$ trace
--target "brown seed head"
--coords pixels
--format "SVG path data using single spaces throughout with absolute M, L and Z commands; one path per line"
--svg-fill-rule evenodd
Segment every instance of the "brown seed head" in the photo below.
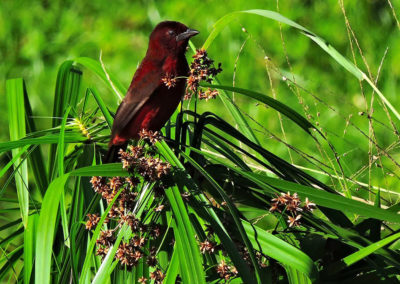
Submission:
M 208 240 L 204 240 L 206 241 L 200 243 L 200 250 L 202 254 L 209 253 L 214 253 L 217 245 L 216 243 Z
M 218 68 L 215 68 L 213 63 L 214 61 L 209 58 L 205 49 L 199 49 L 193 57 L 194 59 L 190 66 L 190 73 L 189 77 L 187 81 L 187 91 L 186 89 L 185 99 L 190 99 L 192 95 L 198 91 L 200 81 L 204 81 L 210 83 L 211 83 L 213 79 L 216 75 L 222 71 L 221 64 L 218 64 Z M 209 99 L 217 95 L 214 91 L 210 91 L 206 94 L 201 92 L 201 99 L 205 98 Z
M 91 213 L 87 214 L 88 219 L 86 223 L 86 229 L 88 230 L 92 230 L 93 227 L 94 229 L 100 220 L 100 217 L 96 214 L 89 214 Z
M 160 132 L 156 131 L 152 132 L 154 131 L 150 130 L 142 129 L 139 133 L 140 139 L 142 139 L 149 142 L 153 145 L 157 142 L 161 140 L 162 140 L 162 136 L 161 136 Z
M 112 230 L 103 230 L 105 231 L 101 231 L 100 234 L 99 238 L 96 241 L 96 242 L 98 245 L 102 245 L 106 247 L 110 247 L 115 242 L 115 238 Z
M 173 74 L 167 73 L 163 78 L 162 76 L 162 81 L 165 85 L 169 89 L 176 86 L 177 78 L 172 75 Z

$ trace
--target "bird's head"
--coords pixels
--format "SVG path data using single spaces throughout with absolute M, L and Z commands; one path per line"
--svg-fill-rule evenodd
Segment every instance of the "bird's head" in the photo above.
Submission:
M 154 54 L 166 55 L 171 53 L 176 54 L 184 53 L 188 44 L 188 40 L 199 33 L 197 30 L 191 29 L 185 25 L 181 23 L 173 21 L 165 21 L 160 23 L 155 27 L 150 36 L 149 51 Z

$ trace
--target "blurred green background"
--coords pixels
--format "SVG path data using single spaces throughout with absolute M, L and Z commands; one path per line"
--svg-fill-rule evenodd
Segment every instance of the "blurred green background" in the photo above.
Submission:
M 40 128 L 50 127 L 55 82 L 58 68 L 63 61 L 81 56 L 86 56 L 97 59 L 102 49 L 102 58 L 107 70 L 115 74 L 124 85 L 128 86 L 138 64 L 146 52 L 148 36 L 155 25 L 162 20 L 177 20 L 202 32 L 192 40 L 198 48 L 203 44 L 216 21 L 228 13 L 239 10 L 262 9 L 277 11 L 277 3 L 280 13 L 304 26 L 325 39 L 344 55 L 353 61 L 351 46 L 340 1 L 332 0 L 315 1 L 307 0 L 263 1 L 255 0 L 203 1 L 59 1 L 1 0 L 0 5 L 0 72 L 1 88 L 0 113 L 3 118 L 0 122 L 0 141 L 8 141 L 7 111 L 5 105 L 5 79 L 19 77 L 25 78 L 34 113 Z M 282 40 L 279 23 L 256 16 L 241 16 L 224 29 L 209 48 L 209 55 L 217 62 L 222 62 L 223 71 L 219 76 L 221 83 L 254 90 L 272 96 L 293 108 L 319 126 L 334 146 L 341 161 L 346 175 L 356 180 L 398 192 L 400 170 L 390 159 L 382 158 L 383 169 L 377 162 L 382 154 L 374 147 L 370 148 L 366 136 L 370 135 L 367 115 L 360 115 L 371 103 L 372 89 L 363 82 L 362 89 L 358 80 L 339 65 L 314 43 L 294 29 L 282 24 Z M 392 0 L 395 9 L 391 9 L 388 1 L 378 0 L 353 1 L 344 1 L 346 15 L 373 77 L 377 75 L 381 60 L 387 50 L 377 85 L 395 107 L 400 106 L 400 100 L 397 95 L 400 57 L 398 47 L 400 43 L 399 30 L 393 13 L 400 14 L 400 4 Z M 284 136 L 276 112 L 236 94 L 235 101 L 245 114 L 258 122 L 249 121 L 263 144 L 274 153 L 296 164 L 318 170 L 316 166 L 287 148 L 282 143 L 271 137 L 271 133 L 311 156 L 331 166 L 329 160 L 310 137 L 292 123 L 283 118 Z M 387 152 L 395 160 L 400 161 L 398 146 L 399 137 L 377 98 L 374 98 L 373 121 L 375 138 L 382 149 L 392 146 Z M 200 103 L 199 109 L 212 111 L 233 123 L 232 119 L 220 105 L 222 101 L 218 100 Z M 100 85 L 101 94 L 112 110 L 117 107 L 116 98 L 111 92 Z M 289 87 L 282 74 L 291 79 L 290 66 L 297 82 L 304 90 Z M 356 64 L 368 74 L 355 42 L 353 42 Z M 85 85 L 98 84 L 96 78 L 85 72 Z M 348 184 L 352 190 L 357 191 L 358 185 Z M 368 170 L 369 158 L 373 159 L 373 166 Z M 398 121 L 393 117 L 393 125 L 399 125 Z M 330 153 L 330 148 L 325 145 L 323 149 Z M 348 118 L 358 129 L 348 124 Z M 321 180 L 330 181 L 327 177 L 320 176 Z

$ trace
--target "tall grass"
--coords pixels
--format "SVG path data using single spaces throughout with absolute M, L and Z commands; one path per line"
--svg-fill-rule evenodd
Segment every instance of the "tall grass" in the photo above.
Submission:
M 163 130 L 166 139 L 155 143 L 155 154 L 171 165 L 172 169 L 163 197 L 156 196 L 155 183 L 141 178 L 136 190 L 138 194 L 134 214 L 147 226 L 158 224 L 163 229 L 160 238 L 154 239 L 142 232 L 151 244 L 142 251 L 147 254 L 151 245 L 157 249 L 157 268 L 165 274 L 165 283 L 214 283 L 226 281 L 234 283 L 353 283 L 357 281 L 398 281 L 400 258 L 397 248 L 399 215 L 395 192 L 381 190 L 357 180 L 357 172 L 349 172 L 334 148 L 341 138 L 334 137 L 334 143 L 324 129 L 286 104 L 245 86 L 233 87 L 223 82 L 202 85 L 218 89 L 222 105 L 233 118 L 228 121 L 211 112 L 198 113 L 193 101 L 188 108 L 179 108 Z M 149 279 L 156 269 L 142 259 L 130 270 L 116 259 L 118 248 L 138 234 L 125 225 L 115 227 L 115 240 L 103 258 L 95 255 L 95 247 L 102 231 L 111 227 L 106 218 L 121 191 L 116 194 L 108 204 L 101 202 L 89 183 L 91 176 L 122 177 L 131 175 L 119 163 L 103 165 L 101 161 L 108 142 L 113 113 L 102 100 L 106 93 L 100 93 L 94 85 L 84 89 L 82 83 L 82 72 L 96 74 L 100 83 L 108 87 L 110 92 L 125 93 L 126 89 L 98 60 L 83 57 L 65 61 L 59 68 L 55 89 L 52 128 L 39 130 L 35 127 L 28 92 L 22 79 L 7 80 L 7 92 L 10 132 L 10 141 L 0 143 L 0 152 L 9 156 L 9 162 L 0 175 L 8 178 L 1 192 L 2 211 L 17 218 L 0 227 L 1 238 L 0 279 L 7 282 L 62 283 L 138 283 L 139 278 Z M 269 150 L 269 144 L 260 142 L 252 124 L 268 132 L 268 125 L 249 117 L 231 95 L 239 96 L 266 106 L 282 115 L 291 132 L 305 132 L 321 157 L 301 151 L 302 140 L 294 146 L 282 140 L 278 141 L 316 167 L 304 169 L 286 161 Z M 329 57 L 357 80 L 365 80 L 377 94 L 389 117 L 394 115 L 393 126 L 397 125 L 399 116 L 395 108 L 378 88 L 373 80 L 319 36 L 278 13 L 265 10 L 251 10 L 229 14 L 217 21 L 203 46 L 209 48 L 220 31 L 238 17 L 263 17 L 290 25 L 315 42 Z M 286 219 L 293 216 L 289 210 L 270 212 L 271 200 L 288 192 L 297 193 L 301 200 L 310 199 L 319 208 L 313 212 L 302 211 L 301 226 L 291 226 Z M 398 164 L 387 149 L 383 149 L 371 135 L 366 135 L 368 140 L 380 152 L 379 160 L 393 168 L 393 178 L 397 178 Z M 91 231 L 85 231 L 86 214 L 101 212 L 97 226 Z M 306 92 L 294 79 L 284 77 L 289 87 Z M 215 248 L 203 254 L 200 248 L 208 240 Z M 362 188 L 361 197 L 349 189 L 351 182 Z M 7 198 L 5 194 L 14 189 L 13 182 L 17 191 L 17 198 Z M 330 178 L 330 185 L 319 180 L 325 175 Z M 166 206 L 160 212 L 154 209 L 160 205 Z M 279 68 L 271 67 L 276 74 L 281 74 Z M 349 120 L 349 127 L 359 127 Z M 48 150 L 47 159 L 41 154 Z

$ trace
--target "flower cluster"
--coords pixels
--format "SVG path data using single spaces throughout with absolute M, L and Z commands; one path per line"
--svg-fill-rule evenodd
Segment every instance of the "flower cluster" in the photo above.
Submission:
M 219 93 L 218 92 L 217 90 L 208 89 L 204 90 L 206 91 L 200 90 L 198 96 L 201 101 L 203 99 L 207 101 L 210 99 L 215 99 Z
M 139 133 L 139 135 L 140 139 L 141 139 L 148 142 L 153 145 L 157 142 L 161 140 L 162 138 L 162 137 L 160 133 L 161 132 L 155 131 L 144 129 L 142 129 Z
M 145 247 L 147 240 L 143 237 L 134 236 L 136 237 L 131 238 L 129 242 L 124 242 L 119 245 L 117 252 L 115 257 L 120 261 L 122 265 L 124 265 L 129 269 L 137 265 L 140 259 L 146 258 L 146 262 L 149 266 L 154 267 L 158 264 L 156 257 L 157 250 L 153 246 L 147 253 Z
M 122 242 L 119 246 L 116 253 L 116 259 L 118 259 L 122 265 L 126 265 L 128 269 L 129 268 L 133 268 L 132 267 L 137 265 L 139 261 L 144 255 L 140 248 L 136 246 L 130 241 L 131 242 Z
M 202 254 L 205 254 L 206 252 L 210 254 L 215 252 L 219 247 L 216 243 L 207 239 L 203 242 L 200 242 L 200 250 Z
M 92 186 L 95 192 L 101 195 L 103 199 L 105 199 L 108 205 L 112 201 L 118 192 L 121 188 L 123 189 L 118 197 L 116 201 L 113 205 L 108 214 L 108 218 L 115 218 L 119 216 L 121 212 L 132 210 L 135 204 L 135 200 L 137 196 L 137 192 L 131 191 L 135 188 L 139 181 L 137 178 L 129 177 L 125 178 L 119 177 L 113 177 L 108 179 L 101 177 L 94 176 L 91 180 Z M 88 214 L 89 219 L 86 224 L 86 228 L 90 230 L 97 224 L 100 218 L 99 217 L 96 223 L 96 219 L 92 215 Z M 108 221 L 106 219 L 106 224 Z
M 197 93 L 199 86 L 200 81 L 204 81 L 210 83 L 212 83 L 213 78 L 222 71 L 221 64 L 220 62 L 217 68 L 214 67 L 214 61 L 208 57 L 206 50 L 202 49 L 198 49 L 193 57 L 194 59 L 190 66 L 190 74 L 187 80 L 187 87 L 185 97 L 185 99 L 191 99 L 192 95 Z M 200 91 L 199 96 L 200 99 L 210 99 L 216 97 L 219 91 L 213 90 L 209 90 L 205 92 Z
M 289 191 L 288 193 L 282 193 L 271 200 L 272 202 L 271 207 L 269 211 L 272 212 L 278 211 L 279 212 L 285 211 L 289 212 L 288 221 L 289 227 L 300 226 L 300 220 L 302 216 L 300 213 L 304 211 L 308 212 L 312 212 L 316 207 L 316 205 L 308 200 L 308 197 L 303 204 L 296 192 L 292 196 Z
M 153 281 L 154 279 L 154 284 L 160 284 L 162 283 L 164 278 L 165 278 L 165 276 L 161 270 L 159 269 L 155 270 L 155 271 L 150 273 L 150 277 Z
M 250 266 L 252 266 L 253 265 L 250 254 L 246 246 L 239 242 L 236 242 L 236 246 L 238 249 L 240 255 L 245 262 Z M 266 267 L 266 257 L 260 252 L 256 250 L 254 250 L 254 254 L 258 264 L 261 267 Z
M 94 229 L 100 220 L 100 217 L 96 214 L 89 214 L 91 213 L 87 214 L 88 219 L 86 223 L 86 226 L 85 226 L 87 230 L 92 230 L 93 227 Z
M 215 254 L 218 256 L 224 255 L 226 257 L 227 253 L 223 248 L 221 244 L 217 242 L 217 238 L 214 231 L 212 226 L 205 224 L 206 228 L 205 230 L 206 234 L 206 238 L 203 242 L 199 242 L 200 250 L 201 254 Z M 220 259 L 219 265 L 216 268 L 219 277 L 225 281 L 232 280 L 232 278 L 237 277 L 238 273 L 235 267 L 230 262 L 223 259 Z M 239 253 L 241 258 L 251 267 L 253 267 L 253 263 L 251 259 L 250 254 L 246 246 L 239 241 L 235 240 L 235 245 Z M 253 250 L 258 265 L 261 267 L 266 267 L 266 256 L 262 253 L 257 250 Z M 229 228 L 228 224 L 225 228 Z
M 114 231 L 112 230 L 104 230 L 106 231 L 101 231 L 99 239 L 97 239 L 96 243 L 100 245 L 103 245 L 108 247 L 112 245 L 113 244 L 115 240 Z
M 171 171 L 171 166 L 169 163 L 165 162 L 158 158 L 150 157 L 146 156 L 143 146 L 129 146 L 127 151 L 120 150 L 119 154 L 124 168 L 133 173 L 137 172 L 140 175 L 147 181 L 154 182 L 161 179 L 162 177 L 167 175 Z
M 216 269 L 218 274 L 220 278 L 227 280 L 228 280 L 232 277 L 236 276 L 238 273 L 237 269 L 233 266 L 228 266 L 224 260 L 221 260 Z
M 161 235 L 164 229 L 154 221 L 149 223 L 142 222 L 141 218 L 145 218 L 148 212 L 161 212 L 165 206 L 161 201 L 164 194 L 165 185 L 163 183 L 162 178 L 170 173 L 171 165 L 158 158 L 150 156 L 150 152 L 149 148 L 153 149 L 152 146 L 129 146 L 126 151 L 120 150 L 121 161 L 123 166 L 130 173 L 130 177 L 113 177 L 109 178 L 96 176 L 91 177 L 91 183 L 95 192 L 100 195 L 110 208 L 106 217 L 105 222 L 116 226 L 112 229 L 103 229 L 96 241 L 97 249 L 95 254 L 104 258 L 110 250 L 111 246 L 115 245 L 116 237 L 118 230 L 125 224 L 130 227 L 132 233 L 129 239 L 124 240 L 118 247 L 116 252 L 115 259 L 128 270 L 137 265 L 142 258 L 149 266 L 156 267 L 151 277 L 155 283 L 161 283 L 165 277 L 162 271 L 158 269 L 157 252 L 155 248 L 148 249 L 150 243 L 156 242 Z M 154 195 L 157 202 L 153 211 L 147 210 L 143 211 L 145 215 L 139 217 L 135 215 L 135 208 L 138 207 L 138 193 L 140 182 L 149 182 L 154 183 Z M 85 225 L 87 230 L 92 230 L 99 224 L 100 218 L 98 214 L 87 214 L 88 219 Z M 141 136 L 144 140 L 146 139 L 151 143 L 155 143 L 160 137 L 158 132 L 142 131 Z M 141 278 L 142 283 L 146 283 L 149 279 Z
M 120 225 L 126 224 L 127 225 L 131 228 L 132 232 L 140 232 L 143 225 L 142 224 L 139 219 L 136 218 L 135 215 L 131 214 L 122 214 L 119 221 Z
M 176 86 L 177 78 L 172 75 L 173 74 L 167 73 L 163 78 L 162 76 L 162 81 L 165 85 L 169 89 Z

